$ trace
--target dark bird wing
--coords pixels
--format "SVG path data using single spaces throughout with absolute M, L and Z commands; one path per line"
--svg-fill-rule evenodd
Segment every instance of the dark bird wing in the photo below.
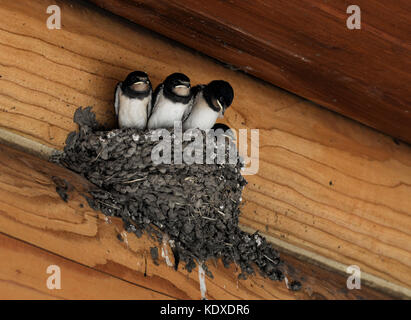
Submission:
M 199 93 L 205 88 L 205 85 L 197 85 L 193 87 L 192 88 L 191 90 L 192 92 L 194 99 L 198 94 Z
M 184 112 L 183 116 L 181 121 L 183 122 L 188 118 L 191 113 L 193 107 L 194 101 L 194 96 L 192 96 L 191 100 L 190 98 L 189 104 Z
M 116 87 L 114 101 L 114 106 L 116 115 L 118 116 L 119 110 L 120 98 L 121 90 L 121 86 L 122 82 L 119 82 Z
M 153 94 L 151 90 L 149 97 L 149 100 L 147 104 L 147 118 L 148 120 L 151 115 L 152 108 L 152 104 Z
M 196 100 L 196 98 L 199 92 L 201 92 L 205 86 L 206 85 L 198 85 L 191 88 L 192 93 L 192 97 L 190 101 L 189 105 L 185 111 L 183 115 L 182 122 L 183 122 L 188 118 L 191 113 L 193 107 Z
M 152 96 L 151 103 L 150 112 L 151 112 L 150 116 L 155 113 L 157 108 L 158 96 L 162 90 L 164 85 L 162 84 L 161 84 L 157 86 Z

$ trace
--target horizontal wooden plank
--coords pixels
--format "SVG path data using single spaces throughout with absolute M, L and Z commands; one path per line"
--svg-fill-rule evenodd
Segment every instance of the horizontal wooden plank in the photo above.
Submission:
M 89 209 L 87 203 L 80 194 L 87 189 L 88 183 L 82 178 L 67 170 L 45 161 L 1 145 L 0 146 L 0 297 L 9 298 L 54 298 L 75 299 L 94 298 L 159 299 L 167 298 L 196 299 L 201 298 L 197 269 L 189 275 L 181 266 L 178 272 L 168 266 L 162 258 L 159 265 L 154 264 L 149 253 L 150 247 L 160 246 L 145 235 L 139 240 L 134 234 L 126 234 L 123 230 L 121 221 L 117 218 L 110 219 Z M 209 262 L 210 268 L 214 275 L 214 279 L 206 278 L 207 298 L 212 299 L 373 299 L 387 299 L 394 296 L 376 291 L 364 286 L 359 290 L 350 291 L 346 287 L 346 277 L 299 260 L 284 254 L 286 276 L 291 280 L 300 280 L 304 288 L 299 292 L 293 292 L 287 289 L 285 282 L 274 282 L 256 275 L 245 281 L 236 279 L 239 273 L 234 265 L 228 269 L 224 268 L 221 262 Z M 62 290 L 50 290 L 45 287 L 47 276 L 45 270 L 50 264 L 59 265 L 62 276 Z M 59 198 L 55 190 L 55 179 L 64 179 L 70 186 L 68 204 Z M 21 240 L 12 239 L 4 235 L 5 233 Z M 124 241 L 120 242 L 117 236 L 120 234 Z
M 169 73 L 180 71 L 187 73 L 195 83 L 206 83 L 213 79 L 226 79 L 233 85 L 236 95 L 233 105 L 226 113 L 225 121 L 233 128 L 258 128 L 260 137 L 259 170 L 257 175 L 247 177 L 249 184 L 245 189 L 245 202 L 241 222 L 244 227 L 261 230 L 265 235 L 292 246 L 294 253 L 314 257 L 330 266 L 358 264 L 363 272 L 393 285 L 396 291 L 408 292 L 411 285 L 411 202 L 411 148 L 384 135 L 258 80 L 225 68 L 211 60 L 111 15 L 78 2 L 57 1 L 62 10 L 63 20 L 62 30 L 47 30 L 45 8 L 54 2 L 42 0 L 25 3 L 0 1 L 0 76 L 0 127 L 9 134 L 31 140 L 51 148 L 62 149 L 67 133 L 76 128 L 72 121 L 74 110 L 79 106 L 93 105 L 99 120 L 114 125 L 113 106 L 113 87 L 132 69 L 142 69 L 148 72 L 155 86 Z M 47 212 L 57 215 L 60 207 L 56 201 L 57 208 L 49 208 Z M 44 211 L 41 205 L 37 210 Z
M 95 299 L 170 299 L 170 297 L 136 285 L 108 274 L 82 265 L 19 240 L 0 234 L 0 299 Z M 53 274 L 47 272 L 48 266 L 58 266 L 60 270 L 60 289 L 48 289 L 46 280 Z
M 346 11 L 351 2 L 343 1 L 299 0 L 277 1 L 262 0 L 256 1 L 223 1 L 219 0 L 201 1 L 166 0 L 152 1 L 130 0 L 92 0 L 90 1 L 117 14 L 197 50 L 331 109 L 403 140 L 411 142 L 411 93 L 410 89 L 411 75 L 410 17 L 411 5 L 407 0 L 384 2 L 360 0 L 354 3 L 362 9 L 361 30 L 349 30 L 345 23 L 349 16 Z

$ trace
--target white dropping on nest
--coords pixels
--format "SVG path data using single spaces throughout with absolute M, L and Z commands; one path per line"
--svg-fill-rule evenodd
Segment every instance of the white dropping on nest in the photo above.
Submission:
M 285 275 L 284 279 L 287 289 L 290 289 L 288 283 L 288 279 Z
M 257 244 L 257 248 L 258 247 L 262 244 L 262 242 L 261 238 L 257 235 L 255 235 L 255 240 Z
M 112 138 L 116 135 L 115 132 L 111 131 L 107 133 L 107 138 L 111 139 Z
M 127 233 L 128 232 L 124 231 L 121 233 L 121 235 L 123 239 L 125 244 L 128 246 L 128 242 Z
M 166 262 L 167 266 L 172 267 L 173 267 L 173 264 L 170 259 L 168 253 L 167 245 L 168 239 L 165 235 L 163 238 L 163 245 L 161 251 L 162 258 L 164 258 Z
M 136 142 L 138 142 L 140 137 L 138 134 L 133 134 L 132 136 L 132 140 Z
M 204 269 L 203 269 L 201 264 L 199 264 L 198 271 L 199 277 L 200 291 L 201 295 L 201 299 L 206 299 L 206 291 L 205 277 L 205 273 Z

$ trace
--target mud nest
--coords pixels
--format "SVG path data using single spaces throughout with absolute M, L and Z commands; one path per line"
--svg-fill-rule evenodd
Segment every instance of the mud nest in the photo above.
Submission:
M 284 280 L 279 253 L 269 245 L 265 238 L 256 233 L 249 234 L 239 229 L 238 222 L 240 211 L 242 191 L 247 182 L 241 174 L 242 163 L 239 157 L 231 164 L 217 164 L 217 157 L 212 164 L 155 164 L 152 159 L 152 150 L 160 142 L 152 140 L 152 132 L 133 129 L 120 129 L 105 131 L 97 122 L 90 108 L 83 109 L 79 108 L 74 115 L 74 122 L 78 124 L 79 130 L 68 135 L 64 152 L 53 159 L 63 166 L 82 175 L 96 187 L 89 191 L 88 202 L 91 207 L 108 215 L 122 218 L 126 231 L 134 233 L 140 238 L 144 231 L 161 243 L 165 237 L 170 243 L 175 259 L 175 269 L 182 262 L 190 273 L 197 263 L 201 264 L 208 276 L 213 277 L 207 268 L 207 260 L 221 258 L 223 263 L 227 268 L 233 262 L 241 268 L 240 279 L 244 279 L 257 270 L 260 274 L 273 280 Z M 224 147 L 226 156 L 236 150 L 234 143 L 226 143 Z M 157 249 L 151 249 L 153 260 L 158 256 Z M 205 141 L 207 133 L 201 131 Z M 172 134 L 170 138 L 172 142 L 176 137 Z

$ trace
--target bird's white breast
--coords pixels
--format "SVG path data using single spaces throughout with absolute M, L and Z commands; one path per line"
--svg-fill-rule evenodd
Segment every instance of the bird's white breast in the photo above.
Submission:
M 141 100 L 135 98 L 131 99 L 123 94 L 120 94 L 119 105 L 120 105 L 119 110 L 118 120 L 120 128 L 131 128 L 145 129 L 147 122 L 147 104 L 150 103 L 150 96 L 147 97 Z
M 203 96 L 202 92 L 197 95 L 197 96 L 194 102 L 194 105 L 191 113 L 183 125 L 183 129 L 185 130 L 193 128 L 198 128 L 203 130 L 210 129 L 215 123 L 218 117 L 219 113 L 211 109 L 208 105 L 206 101 Z
M 154 111 L 153 109 L 153 113 L 149 120 L 148 125 L 148 129 L 166 128 L 170 128 L 174 127 L 174 121 L 181 121 L 186 110 L 189 105 L 177 102 L 174 102 L 163 96 L 162 92 L 161 90 L 157 97 L 156 106 Z

